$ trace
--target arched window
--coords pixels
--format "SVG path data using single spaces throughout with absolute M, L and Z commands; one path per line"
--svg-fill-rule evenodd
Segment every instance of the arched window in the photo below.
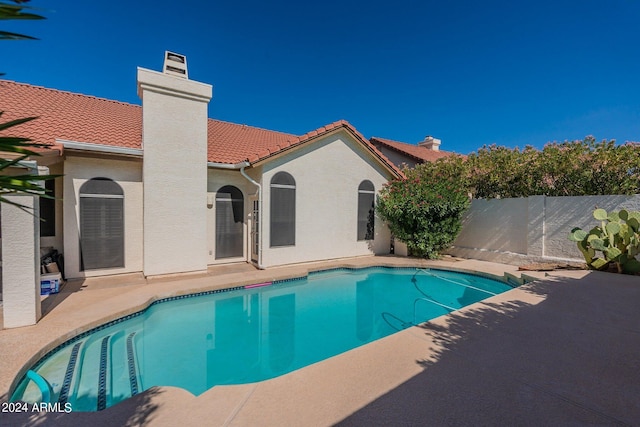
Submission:
M 235 257 L 239 257 L 243 256 L 244 210 L 244 200 L 242 192 L 237 188 L 233 186 L 224 186 L 216 193 L 216 259 Z
M 82 270 L 124 267 L 124 193 L 121 187 L 115 182 L 107 178 L 94 178 L 84 183 L 80 188 L 79 196 L 80 224 L 80 261 Z
M 374 236 L 375 208 L 375 187 L 369 180 L 363 180 L 358 187 L 358 209 L 357 240 L 372 240 Z
M 289 174 L 285 172 L 278 172 L 272 177 L 270 185 L 270 243 L 271 247 L 295 245 L 295 211 L 296 187 L 294 178 Z

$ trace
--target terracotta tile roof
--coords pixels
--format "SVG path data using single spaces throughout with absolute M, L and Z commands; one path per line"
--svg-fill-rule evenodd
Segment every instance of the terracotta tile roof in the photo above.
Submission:
M 379 144 L 397 152 L 404 154 L 418 161 L 419 162 L 432 161 L 452 155 L 456 155 L 456 153 L 445 151 L 436 151 L 423 146 L 414 145 L 382 138 L 372 137 L 371 142 L 375 145 Z
M 277 151 L 279 147 L 286 147 L 290 145 L 289 141 L 299 138 L 295 135 L 244 125 L 240 125 L 228 122 L 212 119 L 208 119 L 208 159 L 212 162 L 232 164 L 247 161 L 249 157 L 254 157 L 256 153 L 267 151 Z
M 3 122 L 24 117 L 38 116 L 38 119 L 23 124 L 13 129 L 19 130 L 20 136 L 31 138 L 34 142 L 52 145 L 59 139 L 131 148 L 140 148 L 142 132 L 142 107 L 105 99 L 8 81 L 0 80 L 0 111 L 5 111 L 0 120 Z
M 141 106 L 4 80 L 0 80 L 0 111 L 4 111 L 0 122 L 38 115 L 39 119 L 19 125 L 19 135 L 31 138 L 34 142 L 53 145 L 57 139 L 127 148 L 142 148 L 142 110 Z M 217 120 L 208 119 L 208 162 L 233 164 L 245 161 L 252 163 L 261 161 L 317 138 L 342 127 L 348 131 L 397 176 L 402 176 L 402 172 L 394 165 L 350 124 L 345 121 L 335 122 L 300 136 Z
M 340 128 L 344 128 L 374 156 L 377 158 L 398 177 L 404 176 L 401 170 L 384 156 L 379 150 L 349 123 L 344 120 L 340 120 L 316 129 L 298 137 L 293 137 L 288 139 L 282 143 L 269 146 L 265 146 L 263 150 L 248 157 L 248 162 L 255 163 L 303 144 L 307 142 L 321 137 Z

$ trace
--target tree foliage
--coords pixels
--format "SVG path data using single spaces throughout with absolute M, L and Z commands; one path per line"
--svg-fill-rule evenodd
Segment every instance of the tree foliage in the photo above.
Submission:
M 16 193 L 38 195 L 42 197 L 51 198 L 45 191 L 44 187 L 37 182 L 56 178 L 59 175 L 39 175 L 30 173 L 18 175 L 7 173 L 9 169 L 18 166 L 27 158 L 40 156 L 34 149 L 46 147 L 46 145 L 34 143 L 28 138 L 21 137 L 8 134 L 16 126 L 35 119 L 35 117 L 28 117 L 0 123 L 0 171 L 0 202 L 9 203 L 24 209 L 23 205 L 9 201 L 5 196 Z M 0 2 L 0 20 L 9 20 L 14 19 L 23 20 L 45 19 L 41 16 L 28 12 L 32 9 L 24 5 L 30 0 L 12 0 L 11 3 Z M 35 39 L 29 36 L 0 30 L 0 40 Z M 0 112 L 1 117 L 4 112 Z
M 512 149 L 495 145 L 485 146 L 467 156 L 450 156 L 403 171 L 407 179 L 392 181 L 382 189 L 378 203 L 378 211 L 387 222 L 394 235 L 406 244 L 413 255 L 432 258 L 453 242 L 460 230 L 462 215 L 469 204 L 469 196 L 476 198 L 502 198 L 525 197 L 536 195 L 559 196 L 572 196 L 618 194 L 627 195 L 640 193 L 640 143 L 616 145 L 614 141 L 597 141 L 591 136 L 582 141 L 548 143 L 541 151 L 530 146 Z
M 0 1 L 0 20 L 39 20 L 44 19 L 44 17 L 30 12 L 31 8 L 25 5 L 30 0 L 11 0 L 10 4 L 5 1 Z M 32 40 L 37 39 L 31 36 L 0 30 L 0 40 L 15 40 L 30 39 Z
M 440 252 L 451 244 L 461 229 L 461 221 L 462 215 L 469 205 L 469 199 L 464 184 L 457 179 L 459 164 L 447 163 L 448 171 L 443 173 L 431 163 L 426 163 L 404 171 L 406 179 L 391 181 L 384 186 L 378 199 L 377 212 L 387 221 L 394 236 L 406 244 L 411 255 L 429 258 L 437 258 Z
M 2 158 L 0 158 L 0 202 L 8 203 L 23 208 L 23 205 L 12 202 L 5 198 L 7 195 L 19 193 L 25 194 L 38 195 L 42 197 L 51 198 L 51 196 L 47 195 L 43 187 L 37 182 L 56 178 L 59 175 L 40 175 L 32 174 L 10 175 L 5 173 L 9 168 L 17 166 L 27 158 L 39 156 L 39 154 L 32 149 L 46 147 L 46 145 L 33 143 L 30 139 L 16 136 L 0 136 L 0 153 L 2 153 Z M 4 132 L 13 127 L 35 119 L 35 117 L 31 117 L 8 121 L 4 123 L 0 123 L 0 132 Z M 0 111 L 0 117 L 4 114 Z
M 460 174 L 459 179 L 465 183 L 475 198 L 500 198 L 523 197 L 535 195 L 561 196 L 604 195 L 610 194 L 627 195 L 640 193 L 640 143 L 630 143 L 616 145 L 614 141 L 605 140 L 598 142 L 591 136 L 582 141 L 570 141 L 549 143 L 541 150 L 528 146 L 523 149 L 512 149 L 495 145 L 485 146 L 467 156 L 464 160 L 458 157 L 449 157 L 441 159 L 434 163 L 435 167 L 444 173 L 450 173 L 452 168 Z

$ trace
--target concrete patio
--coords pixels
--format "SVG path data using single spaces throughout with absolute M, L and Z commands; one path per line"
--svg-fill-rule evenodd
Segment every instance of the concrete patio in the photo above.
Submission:
M 247 426 L 406 425 L 638 425 L 640 421 L 640 277 L 581 271 L 559 271 L 533 274 L 542 279 L 436 319 L 283 376 L 255 384 L 215 387 L 197 397 L 180 388 L 156 387 L 99 413 L 0 413 L 0 425 L 56 426 L 217 425 Z M 206 277 L 179 276 L 150 281 L 134 275 L 67 283 L 62 292 L 43 300 L 43 319 L 35 326 L 0 331 L 0 402 L 6 402 L 12 383 L 25 367 L 69 337 L 104 322 L 141 309 L 156 298 L 296 276 L 317 269 L 339 266 L 395 265 L 432 265 L 490 273 L 519 275 L 514 266 L 470 260 L 427 261 L 396 257 L 365 257 L 257 271 L 245 264 L 211 270 Z

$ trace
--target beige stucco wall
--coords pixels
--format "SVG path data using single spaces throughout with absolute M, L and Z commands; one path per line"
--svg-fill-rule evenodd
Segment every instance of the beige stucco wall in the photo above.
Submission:
M 394 150 L 392 150 L 381 144 L 377 144 L 376 146 L 381 152 L 384 155 L 393 163 L 397 166 L 401 168 L 405 166 L 405 165 L 410 168 L 413 168 L 419 163 L 412 158 L 408 156 L 403 155 Z
M 41 317 L 40 290 L 39 233 L 39 216 L 38 197 L 26 195 L 4 195 L 8 201 L 24 206 L 28 212 L 8 203 L 0 203 L 0 209 L 2 217 L 1 231 L 2 237 L 2 249 L 3 323 L 5 328 L 10 328 L 31 325 L 35 324 Z
M 56 199 L 55 204 L 55 236 L 40 237 L 40 247 L 52 247 L 57 249 L 63 253 L 63 179 L 58 177 L 55 181 L 55 195 Z M 59 163 L 48 166 L 49 170 L 48 174 L 54 174 L 61 175 L 64 173 L 63 162 L 59 162 Z M 10 168 L 9 170 L 3 171 L 3 174 L 12 175 L 20 175 L 26 172 L 21 168 Z M 0 235 L 0 262 L 2 257 L 1 245 L 2 239 Z
M 463 228 L 454 245 L 448 252 L 454 255 L 490 261 L 520 263 L 544 261 L 571 261 L 582 262 L 583 258 L 575 243 L 566 238 L 573 228 L 578 227 L 588 230 L 600 223 L 591 214 L 596 207 L 610 211 L 623 209 L 640 211 L 640 195 L 634 196 L 601 196 L 555 197 L 536 196 L 514 199 L 474 200 L 463 222 Z
M 568 240 L 567 236 L 573 227 L 579 227 L 588 230 L 600 224 L 600 221 L 595 220 L 592 215 L 593 209 L 600 208 L 610 211 L 623 209 L 640 211 L 640 195 L 634 196 L 594 196 L 572 197 L 547 197 L 545 209 L 545 235 L 543 253 L 545 257 L 569 258 L 583 260 L 582 256 L 574 242 Z
M 143 248 L 143 203 L 142 162 L 138 160 L 123 160 L 68 156 L 65 162 L 64 191 L 63 205 L 64 209 L 64 251 L 65 273 L 68 278 L 87 277 L 134 272 L 142 272 Z M 125 268 L 120 268 L 80 271 L 79 226 L 79 189 L 88 179 L 102 177 L 111 179 L 120 185 L 124 192 L 125 259 Z
M 345 131 L 328 135 L 301 148 L 265 164 L 262 177 L 263 193 L 263 263 L 265 267 L 301 262 L 363 255 L 388 253 L 390 245 L 390 232 L 378 217 L 375 222 L 375 239 L 371 241 L 357 241 L 357 211 L 358 187 L 363 180 L 371 180 L 377 192 L 390 177 L 389 172 L 375 162 L 369 153 Z M 289 172 L 296 180 L 296 233 L 295 246 L 285 247 L 270 247 L 270 180 L 279 171 Z
M 494 199 L 490 200 L 476 199 L 472 201 L 472 205 L 463 220 L 463 227 L 455 242 L 455 246 L 474 248 L 480 243 L 483 249 L 527 254 L 527 233 L 522 230 L 527 230 L 528 216 L 528 203 L 526 198 L 514 198 L 512 199 Z
M 213 92 L 210 85 L 139 68 L 138 73 L 138 86 L 143 108 L 143 138 L 144 160 L 143 168 L 144 190 L 144 254 L 143 271 L 146 276 L 198 271 L 205 271 L 207 267 L 207 146 L 207 106 Z

